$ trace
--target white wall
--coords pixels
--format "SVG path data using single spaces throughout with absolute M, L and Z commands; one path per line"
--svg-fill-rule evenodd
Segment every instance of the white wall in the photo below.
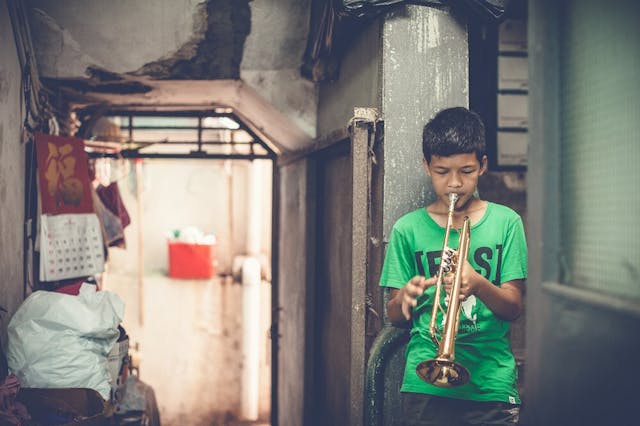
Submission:
M 269 258 L 271 254 L 271 167 L 268 160 L 263 168 L 262 191 L 262 205 L 248 207 L 246 198 L 249 161 L 233 161 L 228 168 L 223 160 L 145 160 L 142 169 L 142 212 L 144 267 L 146 273 L 166 273 L 168 265 L 167 232 L 193 225 L 206 234 L 214 234 L 218 241 L 217 251 L 218 273 L 229 273 L 234 256 L 246 254 L 247 219 L 250 209 L 258 209 L 262 217 L 262 253 Z M 127 249 L 111 248 L 109 256 L 109 271 L 137 273 L 138 228 L 135 165 L 115 162 L 112 174 L 115 178 L 119 177 L 119 186 L 123 200 L 133 223 L 125 229 Z

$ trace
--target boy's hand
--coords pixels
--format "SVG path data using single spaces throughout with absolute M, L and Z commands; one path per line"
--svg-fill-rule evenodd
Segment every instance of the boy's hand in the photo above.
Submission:
M 459 300 L 464 301 L 470 296 L 475 294 L 477 290 L 476 285 L 478 273 L 467 260 L 465 260 L 462 271 Z M 447 297 L 446 301 L 448 304 L 448 298 L 451 292 L 453 286 L 455 275 L 454 273 L 447 273 L 443 280 Z
M 414 276 L 402 289 L 401 309 L 404 317 L 407 321 L 411 319 L 411 309 L 417 305 L 417 298 L 421 296 L 427 288 L 428 288 L 436 284 L 436 276 L 428 279 L 422 276 Z

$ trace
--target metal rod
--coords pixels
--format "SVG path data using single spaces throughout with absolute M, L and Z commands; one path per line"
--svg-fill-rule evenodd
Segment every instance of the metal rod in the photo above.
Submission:
M 142 159 L 137 159 L 135 163 L 136 169 L 136 187 L 137 207 L 137 211 L 138 261 L 138 319 L 140 327 L 144 325 L 144 281 L 143 238 L 143 222 L 142 181 Z

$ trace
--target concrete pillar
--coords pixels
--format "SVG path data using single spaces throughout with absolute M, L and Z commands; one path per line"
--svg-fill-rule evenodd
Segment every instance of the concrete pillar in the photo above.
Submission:
M 384 154 L 384 207 L 383 224 L 384 240 L 386 241 L 393 224 L 402 214 L 423 206 L 434 198 L 432 187 L 422 168 L 421 136 L 424 124 L 441 109 L 453 106 L 468 106 L 469 81 L 467 28 L 465 17 L 454 16 L 447 8 L 416 6 L 406 6 L 389 13 L 384 21 L 382 39 L 382 114 L 385 123 Z

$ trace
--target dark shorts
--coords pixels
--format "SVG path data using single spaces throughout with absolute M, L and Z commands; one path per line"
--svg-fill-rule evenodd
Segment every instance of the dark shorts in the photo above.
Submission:
M 455 399 L 415 393 L 402 393 L 402 420 L 397 424 L 404 426 L 452 426 L 475 425 L 517 425 L 519 420 L 519 405 L 502 402 L 484 402 Z

